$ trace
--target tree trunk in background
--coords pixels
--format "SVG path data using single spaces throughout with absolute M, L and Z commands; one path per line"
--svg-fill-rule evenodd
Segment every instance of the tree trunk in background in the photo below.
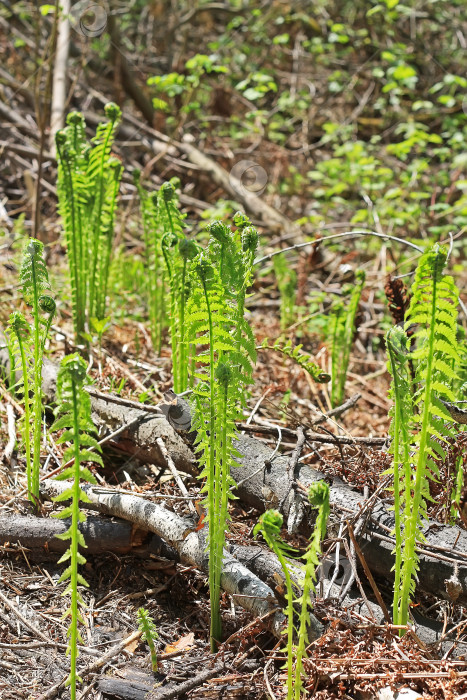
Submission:
M 54 65 L 53 85 L 52 94 L 49 147 L 50 152 L 55 156 L 55 133 L 64 126 L 66 95 L 66 81 L 70 39 L 70 24 L 69 20 L 70 6 L 70 0 L 61 0 L 60 7 L 61 14 L 58 26 L 58 31 L 56 53 Z

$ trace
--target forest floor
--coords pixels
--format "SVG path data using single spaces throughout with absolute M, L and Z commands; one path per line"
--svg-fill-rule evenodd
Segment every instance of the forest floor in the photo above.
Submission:
M 216 656 L 209 649 L 209 588 L 206 574 L 196 568 L 147 551 L 147 533 L 137 532 L 125 553 L 112 551 L 111 536 L 100 554 L 89 554 L 83 571 L 90 587 L 83 591 L 85 610 L 79 666 L 83 680 L 79 698 L 141 700 L 153 685 L 160 698 L 180 696 L 175 686 L 194 679 L 194 686 L 183 698 L 285 698 L 284 644 L 274 636 L 265 621 L 256 620 L 224 592 L 221 602 L 224 642 Z M 322 422 L 321 435 L 363 438 L 363 442 L 335 445 L 307 439 L 299 462 L 320 472 L 331 482 L 339 479 L 367 499 L 379 489 L 378 498 L 389 506 L 392 497 L 383 473 L 391 464 L 386 445 L 372 445 L 371 438 L 387 438 L 391 404 L 383 338 L 391 318 L 384 292 L 389 266 L 397 274 L 399 263 L 416 262 L 389 242 L 350 241 L 298 254 L 293 261 L 297 275 L 296 320 L 286 330 L 287 338 L 303 347 L 326 372 L 330 368 L 330 347 L 321 330 L 329 314 L 329 299 L 341 295 L 344 284 L 353 281 L 356 270 L 365 268 L 367 279 L 360 304 L 345 391 L 346 400 L 358 394 L 355 403 L 338 418 Z M 319 585 L 314 613 L 326 629 L 309 647 L 305 667 L 307 692 L 317 699 L 350 698 L 386 700 L 401 688 L 413 693 L 398 697 L 452 700 L 467 697 L 466 606 L 434 593 L 417 590 L 413 609 L 436 627 L 439 643 L 430 647 L 411 632 L 403 637 L 387 622 L 372 615 L 362 601 L 379 602 L 360 563 L 356 605 L 341 606 L 335 597 L 325 599 Z M 142 251 L 141 223 L 130 169 L 150 164 L 150 183 L 155 187 L 173 175 L 179 176 L 187 225 L 197 230 L 207 209 L 219 216 L 218 199 L 232 195 L 180 151 L 156 154 L 151 144 L 159 135 L 141 120 L 139 111 L 127 100 L 121 131 L 113 149 L 125 164 L 117 238 L 121 271 L 114 266 L 111 279 L 110 328 L 90 358 L 89 373 L 100 393 L 155 405 L 172 386 L 170 351 L 166 342 L 159 357 L 151 346 L 145 303 L 141 291 L 145 273 Z M 36 536 L 36 546 L 4 537 L 0 549 L 0 697 L 5 700 L 69 697 L 62 684 L 69 667 L 66 646 L 64 583 L 57 583 L 63 568 L 53 547 Z M 33 90 L 24 86 L 14 92 L 15 111 L 0 132 L 6 147 L 0 180 L 9 216 L 2 217 L 3 237 L 0 241 L 0 329 L 4 329 L 10 312 L 23 307 L 18 275 L 23 238 L 32 232 L 34 180 L 28 170 L 37 164 L 40 131 L 27 132 L 33 120 Z M 289 458 L 296 446 L 298 428 L 307 428 L 332 409 L 327 385 L 315 385 L 298 365 L 276 353 L 260 350 L 248 405 L 252 420 L 249 433 L 274 449 L 278 433 L 259 431 L 272 423 L 290 431 L 280 439 L 280 452 Z M 46 243 L 47 265 L 59 305 L 47 356 L 55 363 L 74 348 L 64 248 L 56 205 L 56 162 L 46 151 L 42 185 L 40 238 Z M 104 446 L 104 469 L 99 471 L 99 486 L 142 495 L 183 516 L 190 517 L 190 510 L 170 472 L 140 459 L 117 439 Z M 269 173 L 269 187 L 262 199 L 294 220 L 309 207 L 296 185 L 290 194 L 280 189 L 281 175 L 294 163 L 304 179 L 309 166 L 304 157 L 259 137 L 253 156 Z M 249 317 L 258 341 L 281 336 L 280 300 L 272 265 L 267 262 L 255 279 L 248 303 Z M 0 464 L 0 528 L 18 515 L 37 517 L 24 495 L 25 463 L 21 450 Z M 91 105 L 94 116 L 114 93 L 114 77 L 104 72 L 85 83 L 77 67 L 73 108 Z M 259 510 L 237 499 L 231 503 L 228 544 L 251 545 Z M 137 636 L 137 609 L 143 605 L 150 611 L 158 627 L 159 673 L 152 676 L 147 645 Z M 199 149 L 228 170 L 232 157 L 248 156 L 249 142 L 210 140 L 208 129 Z M 265 255 L 296 240 L 294 232 L 251 214 L 261 233 L 260 252 Z M 429 516 L 441 526 L 447 523 L 445 492 L 453 481 L 447 465 L 432 493 Z M 17 424 L 22 413 L 5 384 L 0 383 L 0 454 L 7 444 L 11 423 L 5 407 L 13 406 Z M 463 303 L 467 304 L 467 272 L 463 247 L 454 249 L 451 261 Z M 41 478 L 57 472 L 62 453 L 49 435 L 44 444 Z M 337 507 L 322 552 L 334 552 L 346 516 Z M 389 608 L 392 600 L 392 578 L 374 573 L 374 584 Z M 179 470 L 191 498 L 199 499 L 199 479 Z M 350 110 L 337 98 L 326 104 L 326 112 Z M 316 154 L 323 162 L 335 155 L 323 142 Z M 45 499 L 38 516 L 47 520 L 55 507 Z M 288 540 L 303 552 L 307 539 L 297 533 Z M 11 42 L 4 25 L 0 26 L 0 44 L 5 47 Z M 285 604 L 280 582 L 274 590 L 280 605 Z M 339 226 L 350 229 L 341 210 Z M 443 632 L 452 625 L 456 629 L 449 639 Z M 465 533 L 466 527 L 460 519 L 456 528 Z M 212 678 L 200 675 L 212 668 Z

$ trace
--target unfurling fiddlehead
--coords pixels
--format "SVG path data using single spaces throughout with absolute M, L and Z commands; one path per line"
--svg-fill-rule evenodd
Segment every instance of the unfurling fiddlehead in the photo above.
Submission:
M 280 535 L 283 523 L 283 516 L 276 510 L 269 510 L 262 514 L 253 532 L 253 535 L 262 534 L 267 544 L 277 557 L 281 565 L 285 577 L 287 607 L 285 612 L 287 617 L 287 696 L 288 700 L 293 700 L 293 686 L 294 676 L 293 672 L 294 650 L 293 642 L 294 634 L 294 607 L 293 609 L 294 600 L 292 582 L 287 560 L 291 556 L 297 552 L 283 541 Z
M 42 371 L 44 350 L 47 337 L 56 307 L 55 302 L 50 295 L 50 286 L 46 266 L 43 257 L 43 244 L 35 239 L 30 239 L 24 253 L 20 274 L 21 282 L 25 301 L 32 306 L 33 321 L 32 334 L 33 345 L 32 350 L 33 363 L 29 365 L 31 376 L 29 387 L 33 389 L 33 459 L 30 479 L 28 479 L 28 488 L 30 500 L 37 503 L 39 496 L 40 449 L 41 435 L 42 411 Z
M 158 196 L 157 192 L 148 193 L 141 183 L 141 174 L 139 170 L 135 170 L 132 175 L 137 188 L 140 200 L 140 208 L 143 226 L 144 252 L 147 269 L 146 284 L 146 292 L 151 339 L 154 350 L 160 355 L 163 331 L 166 324 L 165 301 L 165 272 L 162 257 L 162 249 L 161 244 L 163 232 L 158 215 Z
M 24 316 L 19 312 L 13 312 L 10 316 L 8 325 L 7 334 L 10 362 L 14 368 L 11 374 L 10 384 L 15 386 L 16 394 L 23 399 L 24 407 L 24 420 L 23 429 L 27 471 L 27 483 L 28 493 L 32 495 L 32 472 L 31 449 L 31 405 L 29 393 L 30 389 L 29 383 L 32 372 L 32 359 L 31 330 Z M 16 367 L 19 361 L 21 372 L 20 378 L 16 378 Z
M 83 388 L 86 378 L 86 363 L 77 353 L 64 358 L 61 363 L 57 379 L 57 392 L 59 404 L 56 410 L 57 417 L 50 430 L 64 430 L 57 443 L 69 442 L 70 446 L 64 451 L 63 462 L 71 461 L 71 465 L 64 469 L 56 479 L 62 480 L 70 478 L 73 480 L 69 488 L 53 500 L 60 502 L 71 500 L 71 504 L 58 513 L 53 515 L 58 518 L 71 518 L 71 524 L 67 531 L 58 537 L 64 540 L 70 540 L 69 548 L 59 562 L 70 562 L 58 581 L 70 580 L 63 595 L 70 594 L 71 602 L 64 615 L 71 618 L 68 634 L 69 639 L 67 651 L 70 655 L 70 674 L 66 683 L 70 686 L 71 700 L 76 699 L 76 682 L 82 680 L 77 676 L 76 665 L 78 651 L 77 646 L 82 640 L 78 628 L 78 622 L 84 624 L 79 608 L 83 602 L 78 585 L 89 586 L 77 567 L 85 563 L 85 558 L 79 551 L 79 547 L 86 547 L 83 536 L 79 529 L 79 524 L 85 521 L 86 517 L 79 507 L 80 500 L 88 503 L 89 499 L 80 486 L 80 482 L 96 483 L 95 477 L 82 463 L 93 462 L 102 465 L 102 457 L 98 454 L 100 446 L 92 435 L 95 429 L 91 419 L 91 409 L 90 396 Z
M 386 341 L 388 357 L 388 368 L 392 381 L 389 395 L 394 403 L 390 412 L 391 422 L 389 432 L 391 439 L 390 451 L 393 456 L 393 465 L 388 471 L 393 474 L 394 513 L 395 521 L 394 535 L 395 539 L 395 564 L 394 569 L 395 575 L 393 609 L 395 621 L 401 584 L 402 554 L 404 539 L 404 532 L 403 525 L 407 523 L 410 513 L 412 479 L 410 453 L 410 444 L 411 426 L 413 419 L 412 390 L 409 363 L 409 339 L 401 327 L 396 326 L 389 330 L 386 336 Z
M 121 113 L 117 105 L 110 103 L 104 108 L 108 121 L 98 125 L 95 136 L 89 144 L 86 138 L 84 118 L 79 112 L 71 112 L 67 118 L 67 126 L 56 134 L 58 164 L 58 187 L 59 209 L 62 219 L 68 258 L 71 289 L 73 321 L 76 339 L 82 340 L 86 324 L 93 316 L 100 320 L 105 318 L 107 285 L 112 248 L 116 205 L 122 171 L 122 165 L 119 159 L 111 155 L 111 147 Z
M 219 604 L 222 563 L 228 507 L 228 500 L 233 484 L 230 471 L 238 456 L 233 446 L 235 427 L 252 375 L 252 365 L 256 358 L 254 335 L 244 317 L 246 291 L 250 282 L 252 265 L 257 242 L 257 235 L 254 229 L 247 233 L 241 228 L 234 233 L 223 222 L 215 222 L 207 228 L 211 235 L 207 249 L 193 259 L 190 271 L 190 292 L 186 316 L 188 323 L 186 339 L 196 363 L 191 368 L 194 396 L 194 414 L 193 425 L 197 432 L 197 450 L 205 484 L 202 491 L 207 492 L 206 504 L 207 508 L 210 594 L 211 600 L 211 646 L 214 651 L 221 638 L 221 625 Z
M 173 182 L 165 182 L 160 189 L 158 197 L 158 216 L 163 235 L 161 244 L 169 290 L 169 317 L 172 351 L 173 379 L 174 391 L 180 393 L 186 390 L 188 385 L 188 368 L 189 362 L 186 335 L 186 308 L 189 292 L 188 276 L 191 263 L 200 248 L 193 241 L 186 238 L 183 231 L 183 217 L 180 212 Z
M 278 352 L 295 361 L 308 373 L 315 382 L 320 383 L 328 383 L 331 379 L 330 375 L 325 372 L 314 362 L 313 362 L 308 354 L 302 351 L 302 345 L 298 345 L 293 348 L 290 341 L 285 342 L 279 338 L 273 343 L 266 337 L 257 349 L 265 349 Z

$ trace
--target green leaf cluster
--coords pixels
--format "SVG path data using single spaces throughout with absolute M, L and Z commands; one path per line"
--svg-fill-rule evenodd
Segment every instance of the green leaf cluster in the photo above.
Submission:
M 111 153 L 113 140 L 121 115 L 119 107 L 113 103 L 108 103 L 105 108 L 106 121 L 97 126 L 96 133 L 89 144 L 86 137 L 84 117 L 78 112 L 71 112 L 67 118 L 67 126 L 56 133 L 56 143 L 58 162 L 58 187 L 59 209 L 62 219 L 68 258 L 71 289 L 73 322 L 76 338 L 79 339 L 91 317 L 101 319 L 106 316 L 106 298 L 114 232 L 116 206 L 122 172 L 122 162 Z

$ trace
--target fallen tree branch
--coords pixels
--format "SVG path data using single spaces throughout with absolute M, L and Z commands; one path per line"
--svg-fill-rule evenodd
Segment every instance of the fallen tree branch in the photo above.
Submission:
M 140 530 L 135 530 L 130 522 L 90 515 L 80 527 L 87 543 L 87 553 L 92 554 L 111 552 L 118 554 L 136 554 L 140 556 L 146 556 L 150 553 L 180 562 L 180 554 L 157 535 Z M 22 546 L 33 550 L 28 556 L 37 555 L 41 547 L 53 552 L 60 553 L 66 550 L 66 543 L 56 537 L 67 529 L 69 521 L 39 518 L 34 516 L 15 516 L 0 519 L 0 543 L 17 542 Z M 283 572 L 280 563 L 272 552 L 257 545 L 245 545 L 231 544 L 227 546 L 228 552 L 252 573 L 259 578 L 274 591 L 283 579 Z M 439 645 L 443 654 L 452 648 L 453 632 L 442 623 L 414 613 L 415 625 L 414 630 L 418 638 L 432 649 Z M 378 624 L 383 624 L 385 616 L 380 606 L 368 600 L 363 600 L 357 590 L 349 592 L 342 602 L 342 609 L 352 609 L 362 615 L 373 617 Z M 339 598 L 340 588 L 339 584 L 332 584 L 326 598 L 333 600 Z M 322 595 L 321 590 L 327 590 L 330 582 L 325 576 L 317 586 L 318 599 Z M 467 652 L 467 643 L 459 643 L 453 654 L 454 658 Z M 291 574 L 298 586 L 300 579 L 300 567 L 291 565 Z M 326 574 L 326 559 L 321 573 Z M 273 608 L 263 619 L 275 613 Z M 319 600 L 319 605 L 323 606 L 323 601 Z
M 193 475 L 198 475 L 197 461 L 190 447 L 176 432 L 177 426 L 189 423 L 189 408 L 186 402 L 179 399 L 177 406 L 161 404 L 161 408 L 168 420 L 145 413 L 144 407 L 132 409 L 117 405 L 108 400 L 91 396 L 93 420 L 103 434 L 112 431 L 140 416 L 141 420 L 131 426 L 119 436 L 116 446 L 124 452 L 144 462 L 165 466 L 166 462 L 157 444 L 157 438 L 161 437 L 177 469 Z M 420 558 L 418 589 L 450 600 L 445 582 L 456 574 L 462 589 L 456 602 L 465 605 L 467 601 L 467 531 L 428 520 L 424 529 L 426 538 Z M 260 510 L 279 506 L 288 486 L 284 478 L 289 458 L 277 455 L 270 461 L 273 451 L 258 440 L 240 435 L 235 446 L 243 457 L 239 466 L 232 469 L 232 478 L 241 484 L 237 494 L 244 503 Z M 373 506 L 371 517 L 360 539 L 362 552 L 371 571 L 391 581 L 394 559 L 392 553 L 394 544 L 388 534 L 394 527 L 394 515 L 382 501 Z M 357 515 L 365 505 L 365 499 L 338 478 L 334 478 L 330 492 L 332 510 L 343 512 L 348 520 Z M 54 403 L 57 365 L 45 361 L 43 372 L 43 389 L 49 403 Z M 299 462 L 295 477 L 306 489 L 314 482 L 327 476 Z M 299 531 L 309 537 L 313 525 L 309 507 L 305 502 L 301 519 L 295 518 Z M 297 499 L 287 499 L 283 507 L 285 517 L 289 519 L 289 510 Z M 0 363 L 6 366 L 8 359 L 6 351 L 0 350 Z M 172 418 L 179 403 L 182 410 L 182 416 Z M 436 551 L 444 556 L 437 560 Z
M 83 489 L 87 494 L 91 503 L 98 506 L 101 512 L 129 520 L 140 528 L 155 533 L 179 554 L 181 562 L 199 568 L 207 573 L 209 560 L 203 530 L 197 532 L 193 522 L 138 496 L 119 493 L 115 490 L 83 485 Z M 225 551 L 221 579 L 221 588 L 231 595 L 235 603 L 247 610 L 257 617 L 263 616 L 278 604 L 272 590 L 231 555 Z M 70 486 L 65 482 L 59 482 L 51 480 L 44 480 L 40 491 L 51 498 L 65 491 Z M 280 610 L 270 619 L 271 631 L 280 639 L 285 619 Z M 320 634 L 322 630 L 321 624 L 316 619 L 316 633 Z

